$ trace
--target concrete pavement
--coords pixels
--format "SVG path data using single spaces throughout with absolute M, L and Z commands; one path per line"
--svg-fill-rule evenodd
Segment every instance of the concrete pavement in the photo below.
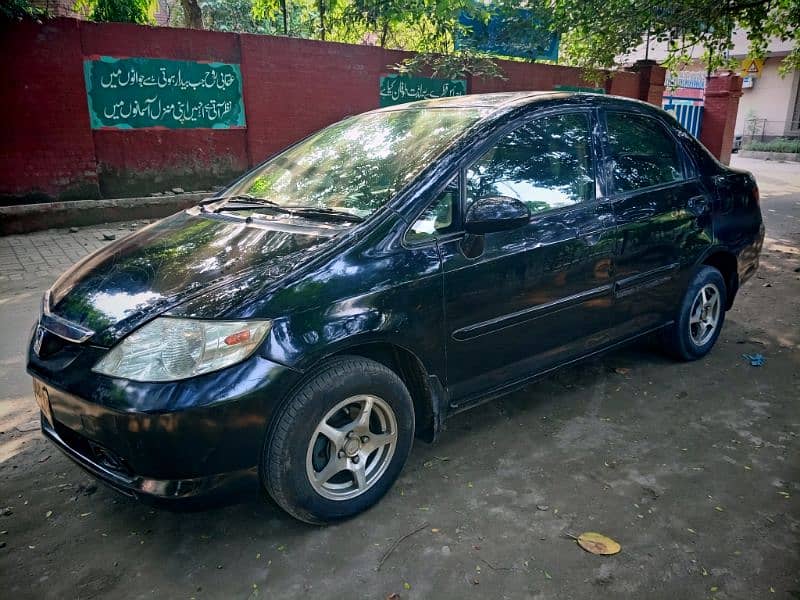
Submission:
M 380 505 L 358 518 L 328 528 L 310 527 L 293 521 L 264 499 L 248 495 L 236 503 L 203 511 L 167 511 L 135 502 L 96 484 L 29 427 L 37 416 L 22 353 L 43 292 L 70 259 L 102 245 L 102 231 L 123 234 L 128 224 L 0 238 L 0 488 L 0 591 L 13 598 L 388 598 L 578 598 L 798 598 L 800 592 L 800 299 L 800 166 L 735 158 L 735 164 L 757 173 L 768 235 L 758 275 L 742 289 L 716 348 L 704 361 L 674 364 L 645 343 L 560 372 L 517 393 L 453 418 L 437 445 L 416 444 L 404 474 Z M 585 553 L 563 532 L 600 531 L 622 543 L 622 553 L 608 558 Z M 741 354 L 759 352 L 767 358 L 764 367 L 751 367 Z M 397 539 L 425 524 L 421 530 L 398 544 L 378 571 L 379 561 Z

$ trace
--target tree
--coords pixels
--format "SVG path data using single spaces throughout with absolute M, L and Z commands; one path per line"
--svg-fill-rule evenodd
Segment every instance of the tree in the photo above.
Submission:
M 33 5 L 27 0 L 8 0 L 0 4 L 0 22 L 7 21 L 19 21 L 31 19 L 34 20 L 40 20 L 46 16 L 46 11 L 39 7 Z
M 645 2 L 638 0 L 554 0 L 554 25 L 562 34 L 562 50 L 567 62 L 590 68 L 604 68 L 614 66 L 617 56 L 630 52 L 641 44 L 644 37 L 668 44 L 669 54 L 666 64 L 673 69 L 689 59 L 691 50 L 700 49 L 708 71 L 730 66 L 729 51 L 733 48 L 732 35 L 735 29 L 745 30 L 750 44 L 750 56 L 763 58 L 771 39 L 794 40 L 794 48 L 784 60 L 781 67 L 783 73 L 800 67 L 800 2 L 796 0 L 692 0 Z
M 184 25 L 189 28 L 196 29 L 203 29 L 203 19 L 202 10 L 197 0 L 180 0 L 184 18 Z
M 157 0 L 77 0 L 74 8 L 87 12 L 90 20 L 104 22 L 120 22 L 142 24 L 149 24 L 153 22 L 157 6 Z
M 253 5 L 251 0 L 200 0 L 200 6 L 202 13 L 204 27 L 211 30 L 230 32 L 257 33 L 267 34 L 278 32 L 261 19 L 254 16 L 253 11 Z
M 253 0 L 252 7 L 252 17 L 264 27 L 273 33 L 312 38 L 319 36 L 319 30 L 312 24 L 316 19 L 316 0 L 297 0 L 293 1 L 287 0 Z

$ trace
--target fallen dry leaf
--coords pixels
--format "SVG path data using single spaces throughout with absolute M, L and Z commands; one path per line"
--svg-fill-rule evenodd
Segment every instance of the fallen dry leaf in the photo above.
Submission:
M 606 555 L 612 555 L 620 552 L 621 548 L 620 544 L 608 537 L 596 532 L 585 532 L 577 537 L 577 543 L 585 550 L 593 554 Z

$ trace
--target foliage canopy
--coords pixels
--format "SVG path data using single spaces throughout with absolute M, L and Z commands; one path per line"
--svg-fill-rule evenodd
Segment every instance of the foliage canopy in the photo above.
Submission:
M 564 34 L 563 45 L 566 59 L 573 64 L 594 68 L 612 66 L 618 56 L 629 52 L 641 44 L 643 37 L 666 43 L 669 49 L 666 65 L 674 69 L 690 59 L 693 52 L 701 51 L 702 59 L 709 71 L 730 66 L 730 52 L 733 48 L 732 36 L 735 30 L 745 31 L 750 44 L 750 57 L 764 57 L 771 39 L 793 42 L 793 49 L 783 62 L 782 68 L 784 72 L 800 67 L 800 0 L 681 0 L 677 1 L 595 0 L 554 0 L 555 21 Z
M 76 0 L 75 9 L 87 13 L 91 20 L 105 22 L 123 22 L 141 24 L 149 24 L 153 22 L 158 5 L 158 0 Z
M 778 39 L 790 43 L 791 50 L 783 61 L 782 72 L 800 68 L 800 0 L 168 0 L 180 4 L 183 14 L 176 24 L 220 30 L 273 34 L 372 45 L 418 51 L 422 56 L 398 66 L 400 71 L 427 69 L 441 74 L 468 73 L 490 76 L 497 70 L 486 55 L 456 40 L 466 31 L 458 17 L 463 11 L 486 24 L 493 15 L 517 15 L 522 8 L 532 17 L 511 28 L 508 35 L 530 36 L 531 28 L 547 28 L 561 36 L 560 61 L 593 70 L 614 67 L 621 56 L 640 46 L 645 38 L 668 45 L 667 67 L 677 69 L 692 57 L 700 57 L 710 71 L 731 66 L 732 32 L 745 31 L 750 45 L 750 57 L 764 57 L 771 40 Z M 159 0 L 77 0 L 76 7 L 86 10 L 93 20 L 151 23 Z M 28 0 L 11 0 L 4 5 L 2 17 L 17 18 L 36 15 Z

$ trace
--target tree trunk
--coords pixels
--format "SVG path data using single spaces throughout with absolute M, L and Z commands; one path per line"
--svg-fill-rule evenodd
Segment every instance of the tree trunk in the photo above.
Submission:
M 325 25 L 325 0 L 318 0 L 318 6 L 320 22 L 320 40 L 325 41 L 326 32 Z
M 202 11 L 198 3 L 198 0 L 181 0 L 181 5 L 183 10 L 185 27 L 197 29 L 203 29 Z
M 389 22 L 388 18 L 384 20 L 382 27 L 380 39 L 380 46 L 385 47 L 389 31 Z
M 288 35 L 288 13 L 287 0 L 280 0 L 281 11 L 283 18 L 283 31 L 284 35 Z

